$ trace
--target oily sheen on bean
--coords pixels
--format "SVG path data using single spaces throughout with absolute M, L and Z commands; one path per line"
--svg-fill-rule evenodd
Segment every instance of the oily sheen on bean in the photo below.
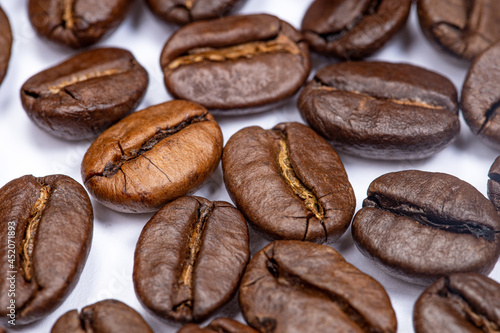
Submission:
M 500 218 L 491 202 L 471 185 L 451 175 L 413 170 L 407 170 L 383 175 L 373 181 L 368 188 L 368 195 L 363 204 L 363 208 L 355 214 L 351 230 L 355 244 L 362 253 L 388 272 L 406 281 L 426 285 L 443 276 L 455 273 L 470 272 L 489 274 L 497 262 L 500 254 Z
M 93 211 L 89 197 L 84 188 L 72 178 L 62 175 L 54 175 L 42 177 L 28 175 L 13 180 L 0 188 L 0 236 L 5 240 L 0 247 L 0 253 L 3 258 L 0 267 L 5 274 L 10 271 L 9 276 L 5 275 L 0 284 L 0 323 L 6 326 L 9 319 L 11 300 L 15 299 L 15 325 L 25 325 L 44 318 L 60 306 L 77 284 L 90 250 L 93 228 Z M 12 288 L 10 283 L 14 283 L 15 298 L 9 297 L 8 290 Z
M 459 133 L 460 125 L 458 114 L 457 92 L 452 82 L 438 74 L 413 65 L 382 62 L 344 62 L 321 68 L 301 92 L 298 103 L 298 107 L 303 117 L 310 126 L 326 139 L 331 140 L 331 144 L 339 151 L 366 158 L 389 160 L 420 159 L 428 157 L 440 151 L 452 143 Z
M 349 226 L 355 207 L 355 196 L 341 160 L 333 148 L 310 128 L 301 123 L 280 123 L 270 130 L 265 130 L 257 126 L 248 127 L 239 131 L 230 138 L 224 149 L 222 162 L 225 186 L 234 203 L 242 212 L 250 223 L 267 238 L 305 240 L 317 242 L 332 242 L 339 238 Z
M 216 169 L 221 158 L 223 141 L 221 130 L 211 114 L 200 105 L 186 101 L 175 100 L 148 107 L 126 117 L 101 134 L 91 145 L 83 158 L 81 171 L 84 184 L 91 194 L 102 204 L 117 211 L 138 213 L 157 211 L 166 203 L 195 190 L 205 182 Z
M 210 109 L 224 110 L 224 114 L 242 112 L 253 112 L 259 107 L 280 101 L 293 95 L 303 85 L 310 71 L 310 61 L 307 43 L 302 40 L 302 35 L 289 24 L 270 14 L 231 16 L 207 21 L 195 22 L 176 31 L 165 44 L 160 60 L 164 75 L 165 84 L 169 92 L 177 98 L 192 100 Z
M 118 333 L 153 333 L 153 331 L 138 312 L 127 305 L 117 300 L 107 299 L 85 307 L 79 312 L 75 310 L 68 311 L 58 319 L 52 328 L 51 333 L 86 333 L 95 332 Z
M 148 75 L 144 68 L 140 65 L 129 51 L 116 48 L 100 48 L 81 53 L 55 66 L 45 70 L 33 76 L 24 83 L 21 89 L 21 101 L 25 110 L 30 118 L 38 127 L 55 136 L 69 140 L 78 140 L 94 138 L 107 128 L 134 110 L 142 100 L 148 85 Z
M 358 1 L 346 0 L 314 0 L 308 9 L 302 21 L 301 28 L 306 39 L 314 51 L 344 59 L 359 59 L 371 55 L 379 49 L 394 35 L 405 26 L 411 7 L 411 0 L 383 0 L 379 1 L 365 0 Z
M 141 232 L 135 251 L 133 279 L 135 291 L 138 298 L 145 307 L 161 318 L 181 322 L 201 322 L 228 301 L 236 292 L 239 282 L 250 256 L 248 230 L 245 219 L 239 211 L 229 203 L 220 201 L 212 202 L 204 198 L 185 196 L 166 205 L 154 215 Z
M 273 242 L 257 253 L 250 262 L 242 279 L 239 294 L 239 299 L 242 312 L 247 322 L 260 332 L 287 333 L 312 332 L 320 333 L 343 332 L 374 332 L 395 333 L 397 329 L 396 317 L 389 298 L 383 287 L 375 280 L 344 260 L 342 256 L 331 247 L 307 242 L 282 240 Z

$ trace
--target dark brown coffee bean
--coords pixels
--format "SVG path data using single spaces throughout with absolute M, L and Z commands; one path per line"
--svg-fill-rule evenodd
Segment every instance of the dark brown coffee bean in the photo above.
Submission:
M 145 0 L 151 10 L 161 19 L 167 22 L 171 22 L 180 25 L 184 25 L 193 21 L 212 19 L 228 15 L 237 6 L 245 2 L 247 0 Z
M 213 320 L 210 324 L 203 328 L 202 328 L 195 324 L 189 324 L 184 326 L 178 333 L 257 333 L 259 332 L 243 324 L 232 319 L 226 318 L 218 318 Z
M 8 321 L 14 319 L 15 325 L 24 325 L 45 317 L 57 308 L 74 288 L 84 267 L 90 249 L 93 227 L 93 212 L 90 200 L 84 188 L 71 178 L 63 175 L 54 175 L 38 178 L 29 175 L 11 181 L 0 189 L 0 236 L 3 240 L 0 249 L 0 254 L 5 260 L 0 261 L 0 267 L 4 277 L 1 281 L 0 306 L 0 315 L 2 324 L 7 325 Z
M 275 241 L 256 254 L 249 263 L 241 282 L 239 300 L 245 320 L 260 332 L 288 333 L 293 332 L 393 332 L 397 331 L 397 321 L 389 298 L 383 287 L 375 280 L 345 261 L 339 253 L 330 247 L 307 242 L 293 241 Z
M 488 197 L 498 211 L 500 211 L 500 156 L 496 158 L 489 171 L 488 174 L 489 179 L 487 185 L 487 193 Z
M 421 294 L 414 307 L 413 318 L 415 333 L 467 333 L 500 332 L 500 283 L 479 274 L 469 273 L 467 274 L 455 274 L 438 280 Z
M 420 284 L 428 284 L 440 277 L 459 272 L 475 272 L 487 275 L 492 270 L 498 259 L 500 252 L 500 218 L 492 204 L 478 191 L 471 185 L 449 174 L 409 170 L 385 174 L 373 181 L 369 186 L 367 199 L 363 202 L 363 208 L 357 212 L 352 225 L 352 234 L 356 245 L 363 254 L 373 260 L 391 274 L 408 281 Z
M 0 6 L 0 83 L 2 82 L 5 76 L 7 71 L 10 58 L 12 43 L 13 39 L 9 21 L 8 18 Z
M 77 140 L 93 138 L 131 112 L 139 105 L 146 91 L 148 84 L 148 75 L 144 68 L 137 62 L 131 53 L 123 49 L 111 48 L 103 48 L 84 52 L 67 60 L 60 64 L 38 73 L 26 81 L 21 89 L 21 99 L 23 106 L 31 120 L 42 129 L 55 136 L 69 140 Z
M 52 328 L 51 333 L 98 333 L 102 332 L 111 333 L 153 333 L 153 331 L 145 321 L 140 314 L 130 307 L 120 301 L 108 299 L 96 303 L 83 308 L 79 314 L 77 310 L 72 310 L 66 313 L 58 319 Z
M 470 68 L 462 89 L 461 103 L 463 115 L 472 132 L 480 138 L 483 142 L 496 149 L 500 149 L 500 91 L 498 88 L 500 85 L 500 42 L 499 42 L 475 58 Z
M 472 59 L 491 45 L 500 40 L 500 2 L 497 0 L 454 0 L 450 1 L 418 0 L 417 2 L 418 16 L 421 28 L 427 39 L 440 49 L 458 57 L 466 59 Z
M 129 0 L 29 0 L 29 18 L 32 25 L 38 34 L 58 43 L 74 48 L 82 48 L 94 44 L 115 30 L 124 19 L 131 1 Z
M 411 6 L 411 0 L 359 0 L 355 1 L 349 0 L 315 0 L 308 9 L 303 19 L 301 28 L 306 39 L 314 51 L 327 55 L 331 55 L 343 59 L 359 59 L 369 56 L 378 50 L 405 25 Z
M 158 210 L 166 203 L 197 189 L 215 171 L 221 158 L 223 141 L 221 130 L 211 114 L 204 108 L 192 102 L 175 100 L 147 108 L 129 115 L 100 135 L 93 143 L 85 154 L 82 164 L 82 177 L 85 185 L 91 194 L 102 204 L 112 209 L 123 212 L 149 212 Z
M 439 74 L 411 65 L 380 62 L 347 62 L 328 66 L 317 72 L 313 80 L 306 85 L 299 98 L 298 107 L 305 120 L 320 134 L 329 140 L 337 150 L 361 157 L 391 160 L 424 158 L 436 153 L 451 144 L 459 132 L 459 126 L 457 93 L 453 83 Z
M 341 160 L 333 148 L 310 128 L 298 123 L 280 123 L 271 130 L 265 130 L 256 126 L 242 129 L 230 138 L 224 149 L 223 162 L 224 182 L 227 190 L 233 201 L 253 226 L 272 239 L 290 239 L 320 242 L 332 242 L 339 238 L 349 226 L 355 207 L 355 196 Z
M 249 258 L 249 246 L 248 231 L 245 219 L 238 210 L 228 203 L 220 201 L 212 202 L 200 197 L 182 197 L 166 205 L 151 218 L 142 231 L 135 250 L 133 280 L 137 296 L 144 306 L 162 318 L 181 322 L 193 321 L 198 322 L 203 320 L 228 301 L 234 294 Z
M 165 78 L 165 84 L 169 92 L 179 98 L 191 100 L 211 109 L 242 109 L 260 106 L 279 101 L 291 96 L 303 85 L 310 71 L 310 61 L 307 43 L 302 40 L 302 35 L 290 25 L 274 16 L 262 14 L 261 15 L 233 16 L 207 21 L 196 22 L 180 29 L 168 40 L 162 52 L 161 63 Z

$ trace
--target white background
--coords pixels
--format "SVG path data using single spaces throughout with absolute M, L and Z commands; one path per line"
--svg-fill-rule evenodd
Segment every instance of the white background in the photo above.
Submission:
M 21 105 L 19 94 L 20 87 L 31 76 L 78 53 L 38 38 L 29 23 L 27 13 L 27 0 L 0 0 L 3 8 L 10 20 L 14 38 L 11 60 L 7 75 L 0 88 L 0 186 L 25 174 L 40 176 L 61 173 L 72 177 L 81 183 L 80 162 L 90 142 L 66 142 L 48 135 L 30 122 Z M 47 318 L 19 330 L 25 332 L 48 332 L 56 320 L 67 311 L 107 298 L 116 298 L 137 309 L 156 332 L 176 332 L 180 326 L 166 323 L 148 313 L 139 303 L 135 295 L 132 282 L 133 254 L 137 240 L 143 226 L 152 214 L 131 215 L 114 212 L 93 201 L 95 217 L 93 243 L 87 263 L 77 286 L 62 305 Z M 426 160 L 390 162 L 366 160 L 345 155 L 341 156 L 356 195 L 358 209 L 360 208 L 370 182 L 384 173 L 408 169 L 445 172 L 456 176 L 470 183 L 486 196 L 487 171 L 499 153 L 485 146 L 473 136 L 461 117 L 461 132 L 457 140 L 445 150 Z M 151 14 L 143 0 L 135 0 L 124 23 L 108 38 L 100 42 L 97 46 L 115 46 L 129 49 L 149 73 L 150 83 L 145 97 L 139 109 L 171 99 L 164 87 L 159 58 L 163 45 L 175 28 L 160 21 Z M 405 28 L 371 59 L 411 63 L 439 72 L 453 81 L 459 92 L 469 64 L 458 61 L 435 50 L 423 37 L 416 18 L 415 5 Z M 382 283 L 389 294 L 398 319 L 398 332 L 412 332 L 412 311 L 414 302 L 424 288 L 403 282 L 382 272 L 359 253 L 353 243 L 349 230 L 334 246 L 350 262 Z M 295 100 L 275 110 L 255 115 L 235 117 L 217 117 L 226 143 L 230 136 L 243 127 L 255 125 L 268 129 L 280 122 L 289 121 L 303 122 L 297 109 Z M 297 28 L 311 0 L 248 0 L 239 13 L 271 13 L 287 21 Z M 207 184 L 196 193 L 211 200 L 230 200 L 222 182 L 222 174 L 220 167 Z M 313 73 L 324 64 L 335 61 L 313 55 Z M 242 320 L 234 299 L 223 311 Z M 265 243 L 252 232 L 252 253 L 261 248 Z M 500 282 L 500 265 L 489 276 Z

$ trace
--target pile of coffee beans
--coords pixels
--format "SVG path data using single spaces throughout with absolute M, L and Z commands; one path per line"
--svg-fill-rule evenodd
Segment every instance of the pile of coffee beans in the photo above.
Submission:
M 350 332 L 500 332 L 500 177 L 500 6 L 498 0 L 443 1 L 419 0 L 30 0 L 2 4 L 0 27 L 0 213 L 0 332 L 225 332 L 229 333 Z

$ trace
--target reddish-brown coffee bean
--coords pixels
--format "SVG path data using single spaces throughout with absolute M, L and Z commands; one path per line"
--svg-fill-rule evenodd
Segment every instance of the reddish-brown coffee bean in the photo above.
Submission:
M 74 48 L 82 48 L 94 44 L 115 30 L 124 19 L 131 1 L 129 0 L 29 0 L 29 18 L 32 25 L 38 34 L 58 43 Z
M 487 183 L 487 193 L 488 197 L 498 211 L 500 211 L 500 156 L 496 158 L 489 171 L 488 174 L 489 179 Z
M 345 261 L 339 253 L 330 247 L 307 242 L 293 241 L 275 241 L 256 254 L 249 263 L 241 282 L 239 297 L 242 312 L 247 322 L 260 332 L 288 333 L 293 332 L 313 332 L 317 333 L 346 332 L 374 332 L 395 333 L 397 329 L 396 317 L 389 298 L 383 287 L 375 280 Z
M 500 40 L 500 2 L 497 0 L 457 0 L 447 1 L 425 0 L 418 0 L 417 5 L 419 22 L 422 30 L 427 39 L 439 48 L 449 53 L 458 57 L 470 60 L 496 42 Z
M 259 15 L 232 16 L 214 20 L 195 22 L 176 31 L 167 42 L 162 52 L 161 62 L 168 91 L 176 97 L 191 100 L 211 109 L 219 109 L 228 110 L 253 108 L 280 101 L 292 95 L 303 85 L 310 71 L 310 63 L 308 47 L 301 34 L 290 25 L 274 16 L 263 14 Z
M 9 21 L 8 18 L 0 6 L 0 83 L 2 82 L 6 74 L 8 67 L 10 58 L 12 43 L 13 39 Z
M 31 120 L 42 129 L 55 136 L 69 140 L 79 140 L 93 138 L 131 112 L 139 105 L 146 91 L 148 84 L 148 75 L 144 68 L 137 62 L 131 53 L 123 49 L 111 48 L 102 48 L 81 53 L 55 66 L 41 72 L 33 76 L 25 82 L 21 89 L 21 99 L 23 106 Z
M 381 62 L 345 62 L 327 66 L 317 72 L 313 80 L 308 83 L 299 97 L 298 106 L 303 117 L 313 129 L 329 140 L 337 150 L 361 157 L 390 160 L 426 158 L 440 151 L 452 143 L 459 133 L 460 125 L 458 114 L 457 92 L 452 82 L 440 75 L 422 68 L 406 64 L 396 64 Z
M 232 11 L 238 6 L 244 3 L 247 0 L 145 0 L 151 10 L 161 19 L 167 22 L 171 22 L 176 24 L 183 25 L 195 21 L 212 19 L 228 15 Z
M 341 160 L 333 148 L 310 128 L 299 123 L 281 123 L 269 131 L 256 126 L 245 128 L 233 135 L 224 148 L 223 159 L 224 182 L 227 190 L 233 201 L 253 226 L 271 239 L 290 239 L 320 242 L 332 242 L 339 238 L 349 226 L 355 207 L 355 196 Z
M 215 171 L 221 158 L 223 141 L 221 130 L 211 114 L 204 108 L 197 104 L 186 101 L 175 100 L 147 108 L 129 115 L 108 129 L 95 140 L 84 156 L 81 169 L 83 182 L 91 194 L 102 204 L 112 209 L 123 212 L 149 212 L 158 210 L 166 203 L 197 189 Z
M 308 9 L 303 19 L 301 27 L 305 37 L 314 51 L 327 55 L 331 55 L 343 59 L 357 59 L 366 57 L 372 54 L 382 47 L 385 43 L 405 25 L 411 6 L 411 0 L 380 0 L 376 1 L 368 0 L 315 0 Z
M 52 328 L 51 333 L 129 333 L 153 333 L 153 331 L 145 321 L 140 314 L 130 307 L 120 301 L 108 299 L 87 306 L 82 309 L 80 313 L 76 310 L 72 310 L 66 313 L 58 319 Z
M 500 149 L 500 91 L 498 88 L 500 85 L 500 41 L 476 57 L 472 63 L 463 85 L 461 100 L 462 112 L 465 120 L 473 133 L 479 137 L 484 142 L 495 149 Z
M 60 305 L 74 288 L 84 267 L 90 249 L 93 227 L 93 212 L 90 200 L 84 188 L 71 178 L 63 175 L 54 175 L 38 178 L 29 175 L 13 180 L 0 189 L 0 237 L 4 240 L 0 247 L 0 255 L 6 259 L 1 261 L 0 268 L 5 274 L 0 284 L 0 321 L 6 325 L 8 320 L 15 319 L 15 325 L 25 325 L 45 317 Z M 15 300 L 15 318 L 8 317 L 11 313 L 10 307 Z M 8 292 L 14 284 L 15 296 Z
M 236 291 L 240 280 L 249 258 L 249 247 L 248 230 L 245 219 L 238 210 L 228 203 L 219 201 L 211 202 L 201 197 L 182 197 L 166 205 L 153 216 L 142 231 L 135 250 L 133 280 L 137 296 L 143 305 L 161 318 L 183 322 L 202 321 L 228 301 Z
M 500 283 L 479 274 L 468 273 L 466 274 L 455 274 L 438 280 L 421 294 L 414 307 L 413 318 L 415 333 L 469 333 L 500 332 Z
M 364 200 L 362 209 L 356 213 L 351 228 L 354 241 L 360 251 L 391 274 L 408 281 L 420 284 L 429 284 L 442 276 L 462 272 L 474 272 L 487 275 L 493 269 L 500 255 L 500 219 L 493 205 L 479 191 L 469 184 L 451 175 L 412 170 L 389 173 L 374 180 L 369 186 L 367 199 Z
M 188 324 L 183 327 L 178 333 L 257 333 L 259 332 L 243 324 L 232 319 L 226 318 L 218 318 L 213 320 L 210 324 L 203 328 L 202 328 L 195 324 Z

